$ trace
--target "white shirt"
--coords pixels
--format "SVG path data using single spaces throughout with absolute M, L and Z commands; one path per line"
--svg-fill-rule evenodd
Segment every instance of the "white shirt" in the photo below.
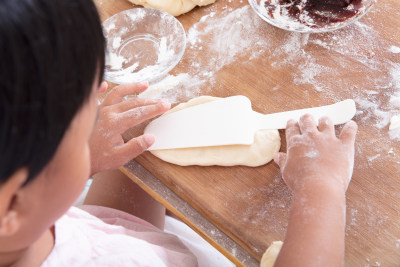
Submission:
M 123 266 L 183 266 L 188 267 L 193 266 L 197 266 L 197 259 L 182 243 L 176 236 L 164 232 L 145 221 L 126 213 L 116 210 L 108 208 L 95 206 L 86 206 L 83 208 L 91 213 L 75 207 L 71 207 L 69 211 L 55 223 L 55 244 L 53 249 L 47 259 L 43 262 L 42 267 L 83 266 L 87 267 L 94 266 L 110 266 L 114 267 Z

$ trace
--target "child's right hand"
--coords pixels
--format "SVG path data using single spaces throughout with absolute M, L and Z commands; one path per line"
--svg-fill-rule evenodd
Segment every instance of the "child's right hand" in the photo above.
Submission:
M 339 187 L 341 189 L 346 190 L 351 179 L 354 162 L 354 149 L 355 137 L 357 130 L 357 125 L 353 120 L 347 123 L 342 130 L 338 138 L 336 137 L 334 126 L 329 118 L 325 117 L 320 119 L 318 128 L 312 115 L 305 115 L 299 119 L 298 123 L 292 120 L 287 123 L 286 133 L 287 149 L 287 154 L 283 153 L 278 153 L 273 160 L 279 165 L 284 180 L 291 190 L 295 192 L 318 185 Z
M 325 118 L 320 119 L 318 128 L 312 116 L 306 115 L 301 117 L 298 123 L 292 120 L 287 123 L 286 133 L 287 153 L 279 153 L 273 158 L 280 167 L 284 181 L 294 193 L 290 210 L 289 222 L 284 243 L 274 266 L 343 266 L 344 259 L 345 207 L 345 192 L 351 179 L 354 161 L 354 145 L 357 126 L 355 122 L 351 121 L 346 124 L 337 138 L 331 119 Z
M 170 103 L 166 100 L 155 100 L 133 97 L 129 99 L 124 98 L 141 93 L 148 88 L 148 83 L 136 83 L 134 84 L 127 84 L 118 86 L 112 89 L 106 96 L 104 100 L 99 106 L 98 119 L 89 141 L 91 156 L 91 174 L 118 168 L 145 151 L 154 143 L 154 136 L 148 135 L 143 135 L 133 138 L 125 143 L 122 136 L 125 131 L 147 120 L 162 114 L 170 109 Z M 106 90 L 106 83 L 104 85 Z

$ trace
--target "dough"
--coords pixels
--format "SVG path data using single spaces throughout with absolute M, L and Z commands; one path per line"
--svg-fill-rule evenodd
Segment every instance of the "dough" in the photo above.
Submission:
M 150 152 L 162 160 L 172 163 L 183 166 L 193 165 L 208 166 L 214 165 L 227 166 L 242 165 L 254 167 L 263 165 L 272 160 L 274 155 L 280 150 L 280 137 L 277 130 L 260 130 L 255 133 L 255 139 L 253 145 L 236 145 L 209 147 L 175 149 L 159 150 L 151 150 Z M 180 104 L 164 114 L 167 114 L 173 112 L 192 106 L 216 100 L 219 98 L 208 96 L 200 96 L 202 97 L 195 98 L 186 103 Z
M 260 263 L 260 267 L 273 267 L 276 260 L 282 247 L 283 243 L 282 241 L 274 241 L 269 247 L 263 255 Z
M 137 5 L 141 5 L 145 7 L 147 7 L 159 9 L 167 12 L 173 15 L 174 16 L 178 16 L 187 12 L 188 12 L 193 9 L 196 5 L 203 6 L 210 4 L 215 2 L 217 0 L 128 0 L 131 2 Z

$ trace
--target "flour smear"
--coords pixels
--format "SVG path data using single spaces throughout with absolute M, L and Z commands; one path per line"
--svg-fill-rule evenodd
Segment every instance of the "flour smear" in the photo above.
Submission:
M 266 23 L 256 17 L 248 5 L 244 7 L 234 10 L 227 9 L 217 16 L 217 12 L 212 12 L 202 18 L 188 30 L 187 37 L 187 47 L 184 58 L 190 62 L 187 67 L 187 71 L 183 74 L 173 75 L 169 75 L 165 80 L 158 84 L 149 88 L 149 91 L 157 91 L 158 94 L 150 93 L 154 97 L 161 96 L 166 97 L 173 102 L 182 98 L 182 95 L 193 97 L 209 92 L 211 90 L 204 88 L 207 84 L 210 88 L 216 85 L 216 75 L 224 67 L 240 60 L 249 60 L 257 58 L 265 52 L 263 32 L 258 30 Z M 172 88 L 170 84 L 176 84 L 176 88 Z

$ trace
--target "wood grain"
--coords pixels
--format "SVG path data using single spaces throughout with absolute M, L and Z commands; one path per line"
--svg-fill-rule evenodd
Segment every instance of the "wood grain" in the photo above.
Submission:
M 256 111 L 267 113 L 329 104 L 344 98 L 356 98 L 359 112 L 354 119 L 360 125 L 357 140 L 354 174 L 347 195 L 346 266 L 400 266 L 400 184 L 399 176 L 400 148 L 399 141 L 389 137 L 387 124 L 376 108 L 385 112 L 400 113 L 399 109 L 389 106 L 390 95 L 400 91 L 393 69 L 400 66 L 400 54 L 387 52 L 390 46 L 400 46 L 400 1 L 381 0 L 360 22 L 335 32 L 316 35 L 300 35 L 278 29 L 265 23 L 257 29 L 267 49 L 255 58 L 238 55 L 233 62 L 216 71 L 213 75 L 214 82 L 203 82 L 197 95 L 206 94 L 221 97 L 242 94 L 250 98 Z M 258 259 L 272 241 L 284 239 L 292 195 L 281 179 L 279 170 L 275 164 L 271 163 L 255 168 L 239 166 L 233 167 L 200 167 L 196 166 L 182 167 L 164 162 L 146 152 L 136 160 L 206 218 Z M 247 5 L 247 1 L 229 1 L 219 0 L 212 6 L 196 9 L 178 18 L 187 32 L 204 16 L 213 12 L 222 18 Z M 186 73 L 195 59 L 207 64 L 211 54 L 195 54 L 189 45 L 182 60 L 170 74 Z M 98 6 L 103 20 L 111 15 L 134 6 L 125 0 L 98 1 Z M 130 138 L 141 132 L 143 126 L 126 133 L 126 137 Z M 281 131 L 283 152 L 286 148 L 284 135 Z M 212 43 L 211 37 L 204 36 L 204 43 Z M 177 100 L 184 101 L 188 100 L 183 93 Z M 310 73 L 311 67 L 316 67 L 315 73 Z M 294 46 L 296 40 L 302 44 Z M 310 72 L 302 73 L 303 68 Z M 381 121 L 384 126 L 377 126 Z

